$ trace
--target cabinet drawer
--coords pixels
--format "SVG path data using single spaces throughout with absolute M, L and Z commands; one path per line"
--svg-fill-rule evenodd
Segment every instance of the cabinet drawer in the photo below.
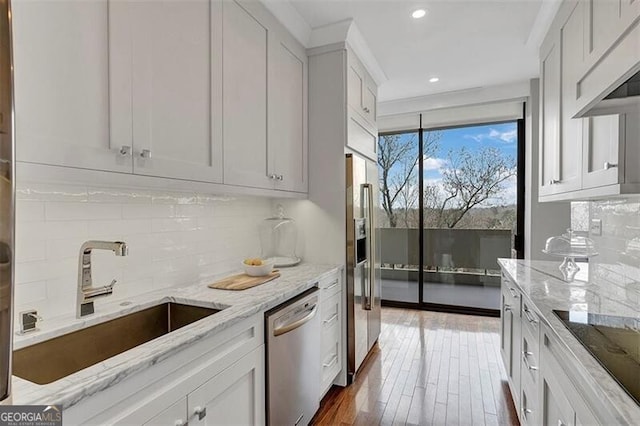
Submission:
M 337 273 L 324 278 L 319 281 L 318 286 L 321 292 L 320 299 L 322 301 L 328 300 L 331 296 L 342 290 L 341 282 L 342 282 L 341 276 L 341 272 Z
M 537 338 L 531 336 L 530 332 L 523 327 L 522 334 L 522 361 L 521 365 L 522 371 L 522 377 L 527 376 L 536 384 L 538 380 L 539 360 L 539 346 Z
M 539 319 L 537 314 L 531 309 L 530 304 L 523 299 L 522 302 L 522 311 L 523 325 L 523 329 L 526 329 L 530 332 L 531 336 L 535 338 L 537 347 L 539 332 Z
M 342 368 L 341 356 L 341 347 L 340 340 L 338 339 L 329 343 L 323 351 L 321 358 L 322 365 L 321 365 L 322 395 L 326 392 L 333 382 L 335 378 Z
M 528 374 L 523 374 L 521 384 L 520 407 L 518 407 L 521 423 L 524 425 L 535 425 L 539 424 L 538 419 L 540 409 L 538 403 L 538 389 L 535 383 Z
M 328 299 L 323 301 L 321 305 L 321 310 L 322 332 L 324 333 L 328 331 L 337 325 L 341 324 L 341 319 L 342 315 L 341 308 L 342 304 L 341 303 L 342 292 L 339 292 Z

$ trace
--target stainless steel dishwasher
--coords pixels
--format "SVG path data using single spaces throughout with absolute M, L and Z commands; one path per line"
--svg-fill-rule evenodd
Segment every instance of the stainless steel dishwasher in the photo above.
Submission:
M 267 414 L 268 424 L 272 426 L 291 426 L 308 425 L 319 406 L 320 358 L 320 335 L 321 329 L 317 288 L 314 288 L 275 308 L 265 314 L 265 325 L 267 348 Z

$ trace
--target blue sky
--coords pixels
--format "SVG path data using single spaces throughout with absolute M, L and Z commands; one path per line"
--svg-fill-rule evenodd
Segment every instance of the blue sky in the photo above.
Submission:
M 433 186 L 440 186 L 442 178 L 442 171 L 450 167 L 448 160 L 449 152 L 459 150 L 462 146 L 471 151 L 477 151 L 487 146 L 496 148 L 504 155 L 515 159 L 517 155 L 517 125 L 514 121 L 509 123 L 484 125 L 440 130 L 441 136 L 438 143 L 438 150 L 425 160 L 424 180 L 426 185 Z M 507 204 L 515 204 L 517 190 L 515 177 L 505 182 L 503 200 L 490 200 L 484 205 Z M 417 134 L 404 134 L 402 138 L 414 138 L 417 151 Z M 396 172 L 400 172 L 399 168 Z
M 446 161 L 450 150 L 456 150 L 464 146 L 471 151 L 476 151 L 485 146 L 495 147 L 500 150 L 504 154 L 515 158 L 517 154 L 517 123 L 513 123 L 496 124 L 450 129 L 441 131 L 442 136 L 439 142 L 439 149 L 432 158 L 425 160 L 425 179 L 431 180 L 441 178 L 440 170 L 446 167 Z

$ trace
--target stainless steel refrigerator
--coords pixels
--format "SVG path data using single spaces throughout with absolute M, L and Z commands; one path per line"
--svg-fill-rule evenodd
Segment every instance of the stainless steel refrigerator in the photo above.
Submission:
M 10 402 L 10 398 L 12 342 L 13 279 L 14 233 L 14 155 L 13 132 L 13 101 L 12 78 L 10 9 L 9 0 L 0 0 L 0 403 Z
M 354 154 L 346 154 L 346 208 L 347 274 L 347 319 L 348 381 L 352 382 L 367 355 L 376 342 L 380 333 L 381 321 L 381 294 L 379 233 L 376 223 L 376 216 L 378 200 L 378 170 L 377 163 Z

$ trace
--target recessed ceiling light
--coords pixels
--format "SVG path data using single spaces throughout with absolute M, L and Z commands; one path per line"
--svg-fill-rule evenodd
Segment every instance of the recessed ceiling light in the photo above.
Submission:
M 417 9 L 412 13 L 412 17 L 416 19 L 418 19 L 423 17 L 426 15 L 426 11 L 423 9 Z
M 439 78 L 437 77 L 433 77 L 429 79 L 430 84 L 431 83 L 435 83 L 439 81 Z

